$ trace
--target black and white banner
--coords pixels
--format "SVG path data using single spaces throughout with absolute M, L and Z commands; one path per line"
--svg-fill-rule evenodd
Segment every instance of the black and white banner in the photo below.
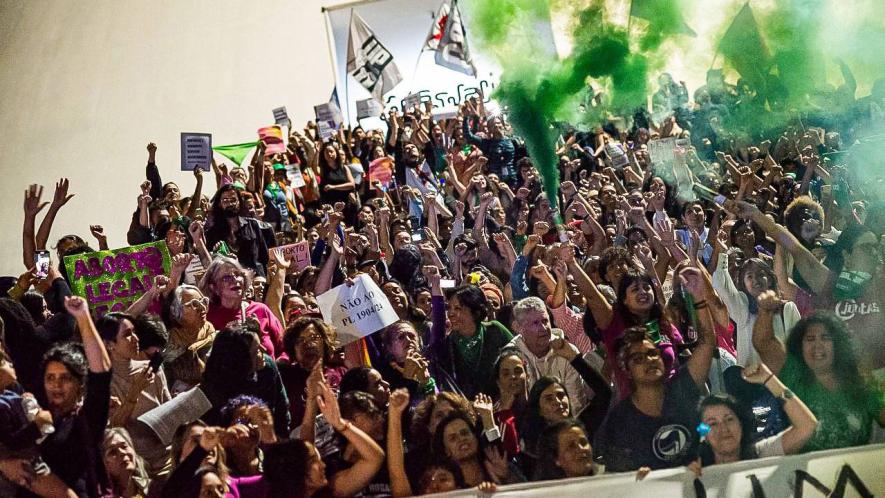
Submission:
M 383 95 L 389 92 L 402 81 L 402 77 L 394 61 L 393 55 L 378 39 L 362 18 L 357 13 L 353 12 L 351 17 L 349 41 L 348 45 L 347 72 L 372 94 L 376 100 L 382 101 Z

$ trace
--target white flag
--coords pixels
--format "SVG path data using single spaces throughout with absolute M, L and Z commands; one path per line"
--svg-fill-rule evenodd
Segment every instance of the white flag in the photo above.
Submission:
M 348 45 L 347 72 L 372 94 L 375 99 L 382 103 L 382 96 L 392 90 L 403 79 L 393 60 L 393 56 L 380 42 L 371 30 L 358 14 L 352 12 Z
M 473 76 L 477 73 L 469 52 L 466 39 L 466 33 L 460 11 L 457 4 L 457 0 L 452 0 L 451 8 L 436 53 L 435 60 L 438 65 Z
M 441 40 L 448 20 L 449 12 L 449 5 L 444 1 L 440 7 L 426 40 L 423 50 L 437 50 Z

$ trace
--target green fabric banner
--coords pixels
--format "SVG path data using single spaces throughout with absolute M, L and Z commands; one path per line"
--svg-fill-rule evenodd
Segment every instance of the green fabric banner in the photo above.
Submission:
M 719 43 L 719 51 L 736 71 L 753 86 L 758 89 L 764 88 L 767 74 L 771 66 L 771 58 L 762 37 L 757 23 L 749 4 L 747 2 L 737 15 L 729 28 Z
M 696 32 L 685 22 L 681 9 L 680 2 L 673 0 L 632 0 L 630 14 L 633 17 L 640 18 L 648 21 L 652 30 L 656 31 L 663 35 L 678 34 L 683 34 L 691 36 L 696 36 Z
M 236 163 L 239 167 L 248 153 L 260 143 L 256 141 L 252 142 L 238 144 L 214 146 L 212 150 Z
M 99 251 L 68 256 L 63 260 L 73 293 L 86 299 L 95 317 L 101 316 L 109 312 L 124 311 L 135 301 L 153 286 L 154 278 L 159 275 L 168 275 L 171 268 L 171 259 L 164 240 L 156 242 L 112 250 Z

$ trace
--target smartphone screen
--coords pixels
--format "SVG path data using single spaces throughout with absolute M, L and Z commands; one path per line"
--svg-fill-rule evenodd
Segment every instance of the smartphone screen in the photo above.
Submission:
M 413 233 L 411 236 L 411 240 L 414 242 L 418 242 L 423 240 L 423 232 L 418 231 L 420 232 Z
M 34 259 L 35 265 L 35 276 L 42 279 L 47 277 L 48 275 L 50 263 L 50 255 L 48 251 L 45 250 L 35 251 Z
M 454 288 L 455 286 L 455 280 L 451 279 L 441 279 L 440 282 L 440 287 L 444 289 L 449 288 Z

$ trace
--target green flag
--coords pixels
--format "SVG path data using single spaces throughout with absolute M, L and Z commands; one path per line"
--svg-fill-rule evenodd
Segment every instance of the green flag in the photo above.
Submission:
M 719 43 L 718 51 L 724 56 L 727 63 L 731 66 L 748 82 L 757 89 L 764 89 L 766 76 L 771 66 L 771 59 L 750 6 L 747 2 L 737 15 Z
M 681 35 L 696 36 L 695 32 L 685 21 L 682 12 L 680 2 L 676 0 L 633 0 L 631 3 L 630 16 L 646 20 L 649 24 L 646 32 L 642 37 L 640 42 L 643 49 L 655 49 L 668 35 Z
M 238 144 L 214 146 L 212 150 L 235 162 L 239 167 L 249 151 L 258 145 L 258 141 L 252 142 Z

